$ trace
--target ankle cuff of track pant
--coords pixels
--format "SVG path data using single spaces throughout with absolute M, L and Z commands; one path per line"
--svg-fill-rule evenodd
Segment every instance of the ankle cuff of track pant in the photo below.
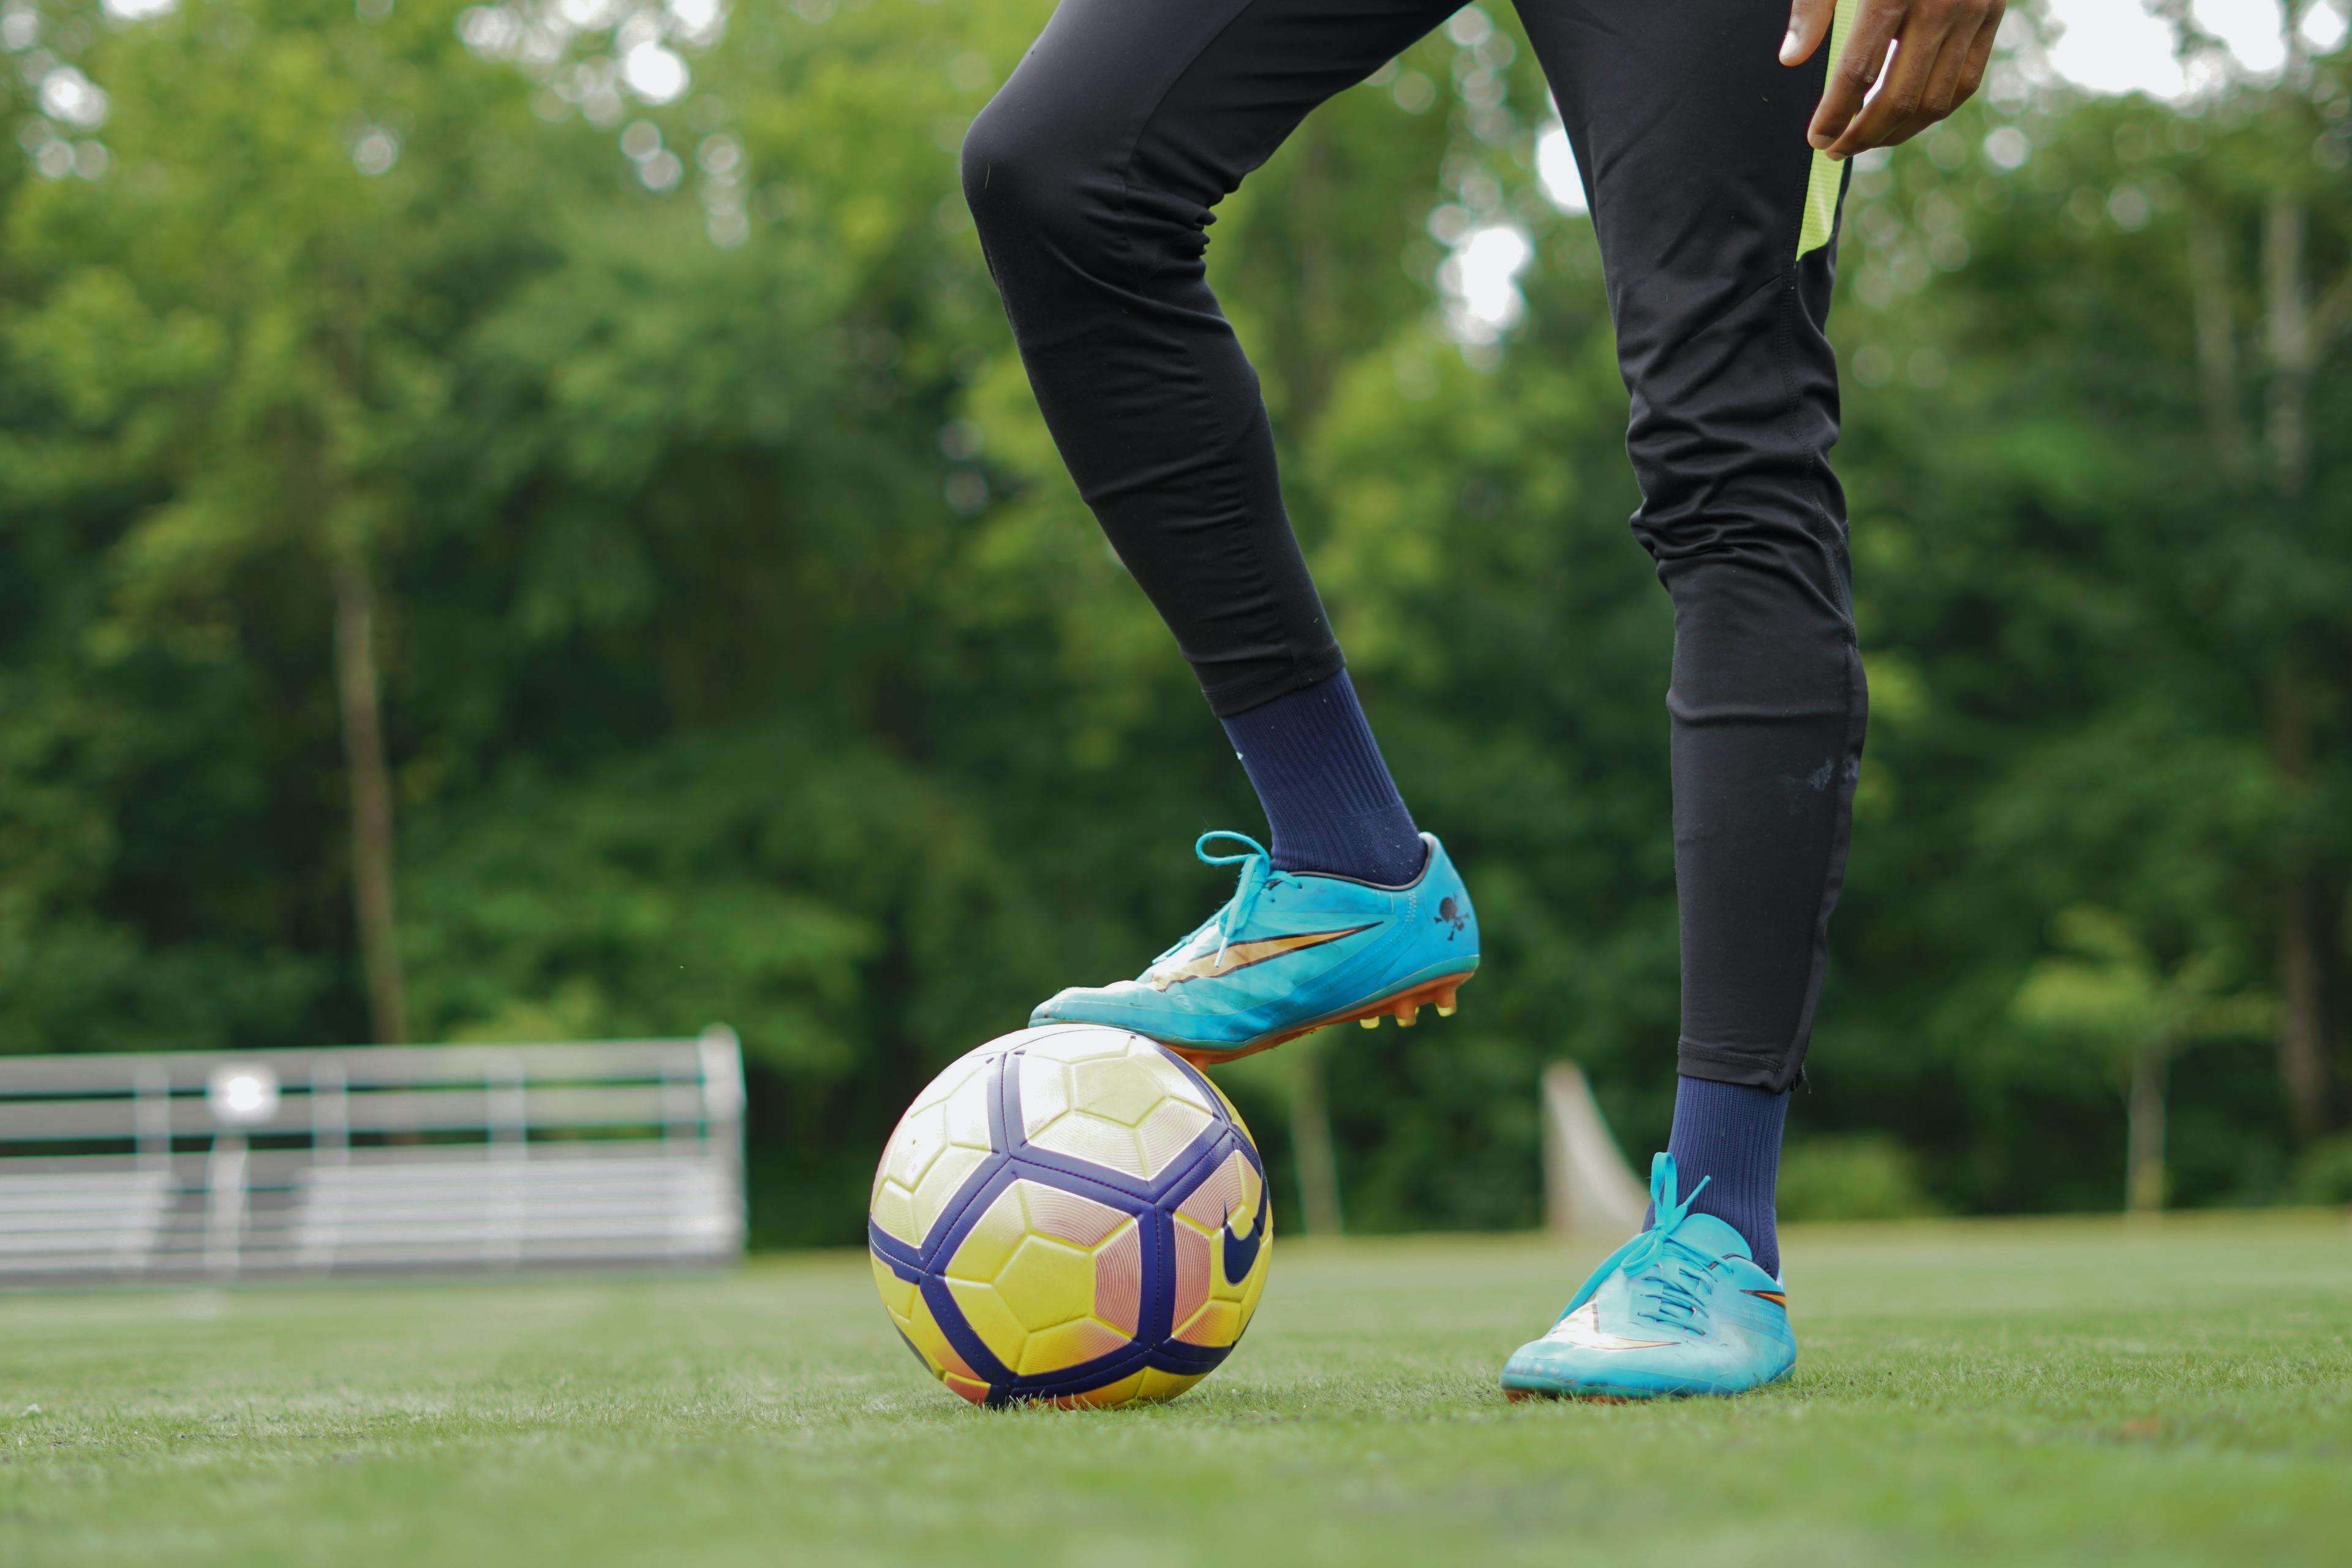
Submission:
M 1297 659 L 1270 658 L 1248 659 L 1213 677 L 1195 665 L 1195 673 L 1213 713 L 1219 719 L 1229 719 L 1335 676 L 1347 666 L 1337 641 L 1307 657 Z
M 1803 1082 L 1804 1042 L 1792 1047 L 1729 1047 L 1707 1045 L 1685 1038 L 1677 1042 L 1677 1071 L 1681 1076 L 1783 1092 Z

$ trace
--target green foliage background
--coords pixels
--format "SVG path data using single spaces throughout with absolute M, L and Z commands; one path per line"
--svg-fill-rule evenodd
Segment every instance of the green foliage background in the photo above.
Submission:
M 0 108 L 22 152 L 0 153 L 0 1051 L 254 1048 L 363 1038 L 328 584 L 335 559 L 370 563 L 398 822 L 399 939 L 419 1038 L 740 1032 L 754 1066 L 755 1229 L 770 1244 L 855 1239 L 874 1150 L 928 1074 L 1064 984 L 1127 974 L 1223 895 L 1184 845 L 1257 813 L 1167 636 L 1092 529 L 1038 422 L 957 193 L 954 148 L 1049 10 L 1038 0 L 461 6 L 434 0 L 193 0 L 138 21 L 63 0 L 5 0 Z M 1951 1210 L 2112 1207 L 2121 1193 L 2123 1124 L 2113 1055 L 2033 1024 L 2016 1001 L 2093 910 L 2153 975 L 2189 971 L 2260 1005 L 2278 977 L 2282 886 L 2304 889 L 2327 980 L 2343 994 L 2352 847 L 2352 375 L 2342 331 L 2352 239 L 2345 52 L 2179 106 L 2077 97 L 2038 70 L 2028 15 L 1988 94 L 1947 127 L 1854 174 L 1835 325 L 1848 367 L 1847 478 L 1874 713 L 1853 865 L 1797 1137 L 1843 1137 Z M 1267 381 L 1297 521 L 1402 787 L 1469 870 L 1491 947 L 1458 1019 L 1332 1042 L 1327 1077 L 1349 1222 L 1359 1228 L 1517 1226 L 1537 1217 L 1535 1076 L 1556 1055 L 1584 1062 L 1629 1146 L 1664 1136 L 1676 972 L 1662 707 L 1671 626 L 1627 518 L 1622 404 L 1590 226 L 1551 204 L 1533 173 L 1544 89 L 1510 22 L 1438 34 L 1318 114 L 1219 216 L 1213 272 Z M 2323 1094 L 2290 1096 L 2263 1028 L 2203 1040 L 2173 1068 L 2173 1195 L 2192 1204 L 2290 1196 L 2300 1140 L 2340 1124 L 2352 1064 L 2342 1007 L 2322 1012 Z M 1524 321 L 1492 346 L 1445 334 L 1438 235 L 1509 220 L 1533 239 Z M 2267 338 L 2280 204 L 2294 205 L 2320 353 L 2305 365 Z M 691 68 L 690 89 L 650 103 L 614 63 L 660 38 Z M 1235 1079 L 1285 1184 L 1285 1077 Z M 2275 461 L 2282 395 L 2305 410 L 2302 477 Z

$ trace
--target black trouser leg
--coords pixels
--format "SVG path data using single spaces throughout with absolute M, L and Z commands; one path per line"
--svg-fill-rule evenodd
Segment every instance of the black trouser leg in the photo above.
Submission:
M 1838 430 L 1837 366 L 1824 331 L 1832 279 L 1832 222 L 1845 171 L 1813 155 L 1803 138 L 1836 40 L 1798 69 L 1776 61 L 1787 10 L 1775 0 L 1523 0 L 1521 14 L 1559 101 L 1588 185 L 1632 411 L 1628 443 L 1644 499 L 1633 522 L 1675 605 L 1675 645 L 1668 698 L 1683 977 L 1679 1069 L 1685 1075 L 1780 1090 L 1799 1076 L 1822 981 L 1826 925 L 1842 878 L 1867 705 L 1851 614 L 1843 496 L 1826 461 Z
M 1453 11 L 1459 0 L 1064 0 L 1036 43 L 971 128 L 962 153 L 964 186 L 1035 393 L 1062 455 L 1116 550 L 1170 625 L 1217 714 L 1234 715 L 1334 674 L 1343 662 L 1286 515 L 1259 384 L 1206 282 L 1204 260 L 1212 207 L 1270 155 L 1313 107 L 1367 75 Z

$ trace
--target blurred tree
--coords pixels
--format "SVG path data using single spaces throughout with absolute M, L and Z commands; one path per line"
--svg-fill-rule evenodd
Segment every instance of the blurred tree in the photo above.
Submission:
M 2168 969 L 2161 966 L 2123 919 L 2107 910 L 2081 906 L 2061 915 L 2058 934 L 2069 955 L 2044 959 L 2030 973 L 2015 1001 L 2017 1015 L 2028 1026 L 2084 1042 L 2121 1079 L 2127 1120 L 2125 1207 L 2134 1214 L 2151 1214 L 2165 1206 L 2166 1083 L 2173 1060 L 2181 1051 L 2207 1040 L 2257 1035 L 2270 1024 L 2272 1010 L 2267 995 L 2230 991 L 2227 959 L 2212 952 L 2193 953 Z
M 166 16 L 91 47 L 113 89 L 101 101 L 75 68 L 56 65 L 42 76 L 43 119 L 26 138 L 39 166 L 77 121 L 108 136 L 73 148 L 73 168 L 107 178 L 40 182 L 14 205 L 9 241 L 25 270 L 54 280 L 44 300 L 14 324 L 15 349 L 51 389 L 85 467 L 117 483 L 143 482 L 153 497 L 109 551 L 110 611 L 97 631 L 117 658 L 183 637 L 211 637 L 220 657 L 250 630 L 231 584 L 262 563 L 297 558 L 317 573 L 328 616 L 347 801 L 350 889 L 373 1039 L 408 1037 L 406 994 L 396 938 L 393 795 L 379 670 L 381 560 L 396 533 L 415 524 L 415 474 L 449 393 L 451 326 L 527 258 L 530 241 L 514 220 L 531 206 L 523 167 L 478 141 L 482 118 L 520 102 L 521 83 L 467 60 L 443 8 L 258 0 Z M 103 12 L 68 13 L 59 33 L 89 38 Z
M 1898 1100 L 1943 1076 L 1969 1112 L 1958 1137 L 1948 1110 L 1917 1105 L 1919 1135 L 1970 1146 L 1978 1198 L 2032 1185 L 2032 1138 L 2078 1089 L 2063 1060 L 2036 1061 L 2001 1016 L 2061 910 L 2087 900 L 2126 912 L 2160 952 L 2288 952 L 2316 942 L 2314 973 L 2342 974 L 2345 868 L 2352 863 L 2347 740 L 2347 452 L 2340 416 L 2307 420 L 2306 487 L 2292 498 L 2276 486 L 2273 413 L 2273 354 L 2261 346 L 2277 182 L 2303 194 L 2302 266 L 2333 276 L 2352 254 L 2343 51 L 2284 79 L 2223 83 L 2183 110 L 2135 99 L 2083 101 L 2034 81 L 2030 51 L 1996 73 L 1983 106 L 1893 160 L 1865 159 L 1849 196 L 1844 316 L 1857 416 L 1842 467 L 1855 503 L 1859 595 L 1875 693 L 1864 841 L 1837 941 L 1847 1004 L 1832 1027 L 1841 1043 L 1857 1026 L 1925 1052 L 1931 1072 L 1885 1080 Z M 2266 1149 L 2317 1118 L 2307 1070 L 2267 1106 L 2244 1074 L 2211 1067 L 2199 1117 L 2225 1098 L 2268 1131 L 2193 1155 L 2198 1189 L 2275 1190 L 2285 1163 Z M 2294 966 L 2280 961 L 2280 1031 L 2344 1054 L 2343 1026 L 2290 1000 Z M 2352 384 L 2341 353 L 2321 353 L 2298 396 L 2339 411 Z M 2278 671 L 2292 667 L 2303 742 L 2280 749 Z M 2299 929 L 2284 889 L 2305 889 L 2314 921 Z
M 2291 573 L 2326 554 L 2310 510 L 2313 379 L 2352 319 L 2352 237 L 2333 222 L 2344 179 L 2343 136 L 2331 132 L 2329 105 L 2343 102 L 2343 81 L 2316 68 L 2304 36 L 2308 0 L 2286 0 L 2280 11 L 2284 62 L 2274 81 L 2247 79 L 2228 51 L 2201 29 L 2185 4 L 2168 5 L 2186 54 L 2233 81 L 2244 121 L 2223 155 L 2201 160 L 2191 177 L 2189 257 L 2199 366 L 2218 466 L 2238 489 L 2255 484 L 2254 444 L 2245 430 L 2248 384 L 2256 391 L 2277 561 Z M 2282 582 L 2267 594 L 2280 611 L 2268 699 L 2273 763 L 2288 815 L 2281 837 L 2276 899 L 2279 1070 L 2301 1135 L 2313 1139 L 2332 1125 L 2328 1064 L 2336 1027 L 2332 997 L 2342 986 L 2340 909 L 2347 892 L 2345 847 L 2309 816 L 2315 798 L 2313 702 L 2328 703 L 2326 660 L 2342 654 L 2340 615 L 2307 602 L 2296 586 Z M 2241 353 L 2242 300 L 2258 300 L 2254 337 L 2263 353 Z M 2243 239 L 2258 211 L 2258 239 Z

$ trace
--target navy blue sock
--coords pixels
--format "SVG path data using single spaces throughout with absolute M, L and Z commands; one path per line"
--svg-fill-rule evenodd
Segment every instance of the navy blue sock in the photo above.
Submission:
M 1391 887 L 1413 880 L 1422 869 L 1426 851 L 1386 766 L 1345 669 L 1317 683 L 1222 721 L 1266 813 L 1272 831 L 1270 855 L 1277 868 L 1336 874 Z
M 1790 1094 L 1685 1076 L 1679 1078 L 1668 1151 L 1675 1159 L 1682 1195 L 1687 1197 L 1702 1177 L 1712 1178 L 1692 1205 L 1695 1212 L 1711 1214 L 1735 1227 L 1750 1245 L 1756 1264 L 1777 1278 L 1780 1271 L 1775 1201 L 1779 1159 Z

